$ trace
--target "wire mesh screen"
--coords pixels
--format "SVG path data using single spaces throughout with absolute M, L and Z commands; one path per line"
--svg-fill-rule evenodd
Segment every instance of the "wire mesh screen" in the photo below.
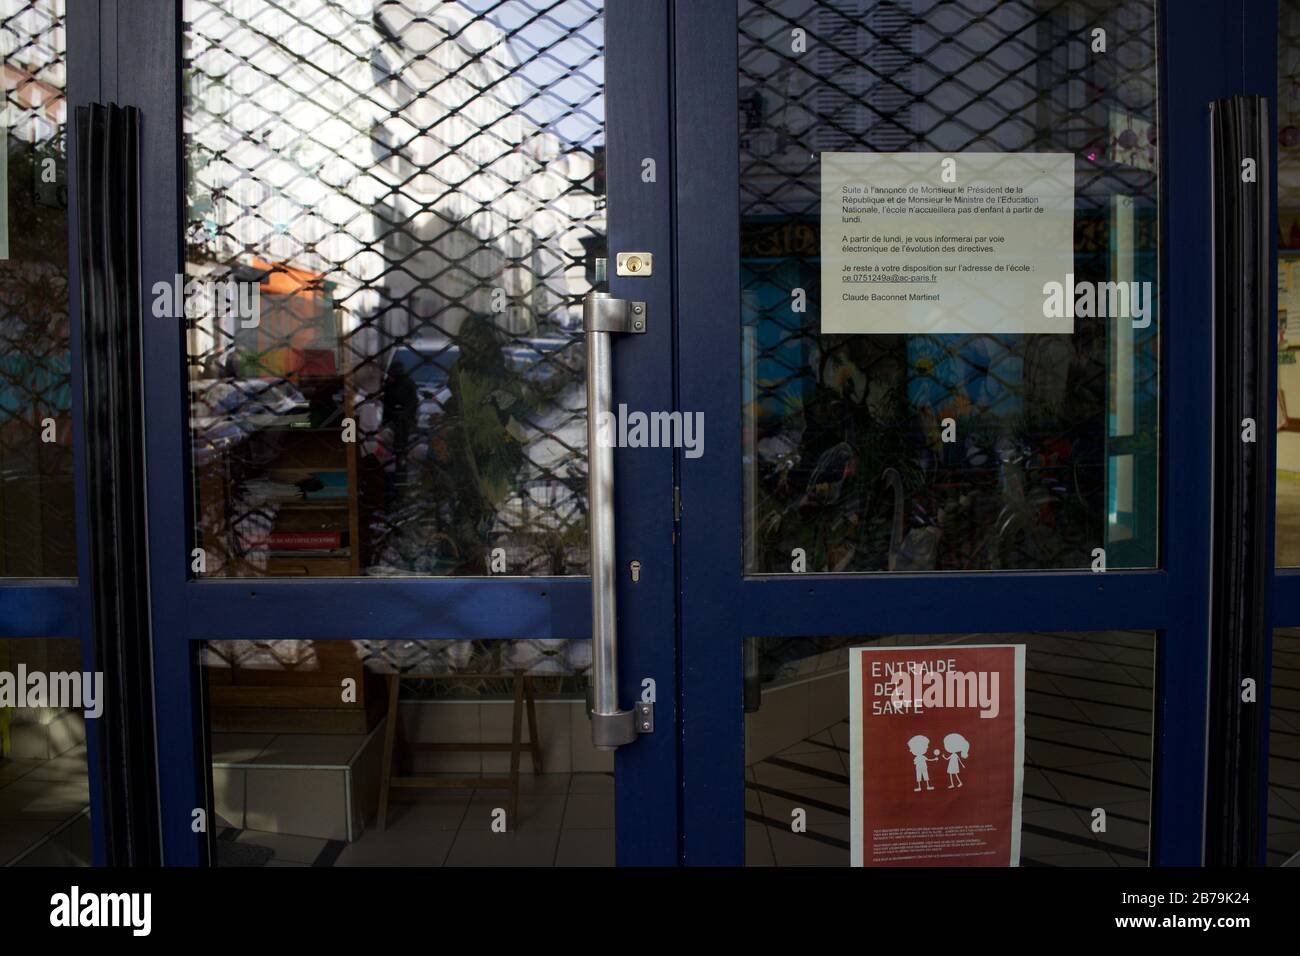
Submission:
M 589 640 L 537 639 L 529 640 L 374 641 L 228 640 L 207 642 L 203 646 L 201 661 L 218 682 L 242 682 L 269 685 L 295 681 L 337 686 L 337 675 L 360 674 L 408 675 L 414 678 L 440 677 L 437 681 L 415 680 L 402 684 L 402 698 L 510 698 L 515 677 L 530 677 L 540 695 L 583 699 L 591 660 Z
M 186 0 L 187 283 L 185 289 L 200 573 L 229 575 L 482 574 L 581 574 L 586 572 L 585 398 L 580 334 L 581 298 L 597 283 L 605 242 L 602 10 L 595 0 L 466 0 L 433 4 L 382 0 Z
M 0 47 L 3 51 L 5 148 L 2 156 L 0 206 L 0 576 L 72 576 L 76 575 L 72 482 L 66 167 L 65 163 L 66 85 L 65 7 L 62 0 L 0 0 Z
M 1075 155 L 1074 276 L 1081 281 L 1141 280 L 1158 290 L 1158 179 L 1156 13 L 1150 0 L 738 0 L 742 301 L 746 471 L 746 567 L 752 573 L 811 571 L 887 571 L 1077 568 L 1093 565 L 1101 548 L 1111 568 L 1154 565 L 1158 378 L 1158 308 L 1147 328 L 1131 328 L 1127 320 L 1078 320 L 1073 334 L 822 334 L 819 329 L 820 153 L 829 152 L 1067 152 Z M 806 296 L 806 312 L 791 308 L 796 289 Z M 946 420 L 954 422 L 957 441 L 942 438 Z
M 1277 566 L 1300 567 L 1300 436 L 1295 433 L 1300 428 L 1290 410 L 1300 408 L 1300 302 L 1296 302 L 1300 289 L 1300 181 L 1300 0 L 1283 0 L 1278 6 L 1278 65 L 1277 110 L 1278 140 L 1276 177 L 1278 214 L 1278 339 L 1276 505 L 1275 562 Z M 1298 304 L 1294 314 L 1289 305 Z

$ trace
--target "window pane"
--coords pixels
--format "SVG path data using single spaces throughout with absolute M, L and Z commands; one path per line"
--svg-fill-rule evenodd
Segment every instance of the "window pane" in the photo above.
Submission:
M 593 749 L 585 704 L 590 642 L 563 640 L 457 641 L 220 641 L 203 644 L 215 819 L 214 862 L 220 866 L 308 865 L 513 866 L 614 865 L 614 754 Z M 339 692 L 349 679 L 357 690 L 353 696 Z
M 433 4 L 186 0 L 187 280 L 186 299 L 197 533 L 209 575 L 569 575 L 586 573 L 584 359 L 579 331 L 582 297 L 602 279 L 605 251 L 603 29 L 601 5 L 593 0 L 561 0 L 537 6 L 521 0 Z
M 0 151 L 0 332 L 0 577 L 71 577 L 76 575 L 73 496 L 67 232 L 65 6 L 63 0 L 4 0 L 0 5 L 0 44 L 3 48 L 5 149 Z
M 1278 371 L 1277 392 L 1278 418 L 1276 439 L 1277 471 L 1276 494 L 1276 565 L 1288 567 L 1300 566 L 1300 365 L 1296 361 L 1300 351 L 1300 119 L 1300 1 L 1282 0 L 1279 4 L 1279 62 L 1278 95 L 1279 134 L 1277 190 L 1279 223 L 1278 250 Z
M 960 8 L 939 0 L 738 0 L 742 324 L 746 570 L 751 573 L 789 573 L 794 559 L 816 572 L 1083 568 L 1103 549 L 1109 568 L 1155 566 L 1159 371 L 1159 162 L 1156 10 L 1149 0 L 982 1 Z M 994 309 L 990 332 L 823 333 L 827 302 L 821 286 L 827 235 L 821 216 L 823 163 L 832 154 L 926 154 L 974 164 L 973 154 L 1003 155 L 1002 167 L 1039 154 L 1067 154 L 1074 159 L 1073 250 L 1064 231 L 1062 283 L 1078 312 L 1070 335 L 1015 332 L 1034 316 Z M 1137 289 L 1147 306 L 1084 310 L 1084 289 Z M 942 306 L 943 325 L 961 324 L 981 300 L 954 298 Z M 1107 24 L 1107 54 L 1091 52 L 1091 27 Z M 864 324 L 882 307 L 873 302 L 852 307 Z M 973 257 L 951 259 L 953 269 L 982 261 Z M 1038 284 L 1017 294 L 1043 300 Z M 918 254 L 906 263 L 913 268 L 935 257 Z M 990 218 L 970 216 L 976 234 Z
M 849 680 L 850 647 L 945 648 L 967 645 L 1022 645 L 1025 651 L 1023 777 L 1019 824 L 1018 865 L 1093 866 L 1143 866 L 1148 860 L 1153 730 L 1155 639 L 1151 632 L 1123 632 L 760 638 L 746 641 L 746 865 L 850 865 L 851 711 Z M 893 790 L 879 765 L 864 763 L 862 787 L 873 794 L 874 805 L 911 815 L 914 799 L 924 800 L 915 826 L 965 825 L 963 800 L 977 790 L 952 786 L 952 770 L 968 778 L 989 774 L 990 753 L 978 746 L 958 753 L 965 766 L 954 766 L 945 752 L 926 765 L 932 788 L 915 798 L 910 778 Z M 928 733 L 935 747 L 948 748 L 950 742 L 907 713 L 873 719 L 887 722 L 887 742 L 902 762 L 893 768 L 908 777 L 913 759 L 904 746 L 915 734 Z M 805 812 L 806 832 L 795 832 L 794 811 Z M 1095 831 L 1099 810 L 1104 812 L 1104 832 Z M 864 817 L 864 830 L 878 822 Z
M 0 639 L 0 681 L 14 681 L 5 691 L 15 693 L 12 706 L 0 705 L 0 866 L 89 866 L 91 862 L 91 835 L 87 760 L 85 742 L 86 714 L 103 705 L 102 688 L 89 687 L 97 699 L 63 697 L 87 688 L 83 681 L 75 684 L 64 676 L 82 673 L 79 642 L 67 639 Z

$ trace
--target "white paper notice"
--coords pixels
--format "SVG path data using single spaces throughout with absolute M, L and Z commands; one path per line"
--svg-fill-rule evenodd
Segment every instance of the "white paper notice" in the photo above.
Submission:
M 916 153 L 825 152 L 821 154 L 821 331 L 828 333 L 1072 333 L 1073 317 L 1045 307 L 1045 283 L 1069 283 L 1073 275 L 1074 157 L 1068 153 Z

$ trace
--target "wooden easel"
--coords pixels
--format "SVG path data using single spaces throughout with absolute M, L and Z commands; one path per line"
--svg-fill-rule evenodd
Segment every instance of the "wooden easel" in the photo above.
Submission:
M 520 757 L 523 746 L 522 723 L 526 704 L 529 738 L 527 745 L 535 775 L 543 772 L 537 728 L 534 692 L 532 678 L 521 673 L 451 673 L 392 675 L 387 676 L 388 702 L 377 825 L 381 832 L 386 830 L 390 788 L 447 789 L 500 789 L 510 791 L 506 826 L 514 830 L 518 803 Z M 467 678 L 511 678 L 514 690 L 512 738 L 507 742 L 409 742 L 399 739 L 398 712 L 401 680 L 462 680 Z M 399 746 L 406 755 L 416 752 L 511 752 L 510 770 L 507 777 L 457 777 L 403 776 L 394 761 L 394 752 Z

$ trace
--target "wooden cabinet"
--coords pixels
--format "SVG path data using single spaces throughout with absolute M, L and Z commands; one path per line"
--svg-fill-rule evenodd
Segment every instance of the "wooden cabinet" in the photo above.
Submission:
M 303 378 L 293 384 L 310 403 L 307 419 L 265 424 L 200 468 L 197 477 L 198 531 L 215 575 L 225 576 L 356 576 L 361 574 L 361 521 L 359 511 L 357 441 L 343 441 L 343 422 L 351 417 L 351 403 L 344 375 Z

